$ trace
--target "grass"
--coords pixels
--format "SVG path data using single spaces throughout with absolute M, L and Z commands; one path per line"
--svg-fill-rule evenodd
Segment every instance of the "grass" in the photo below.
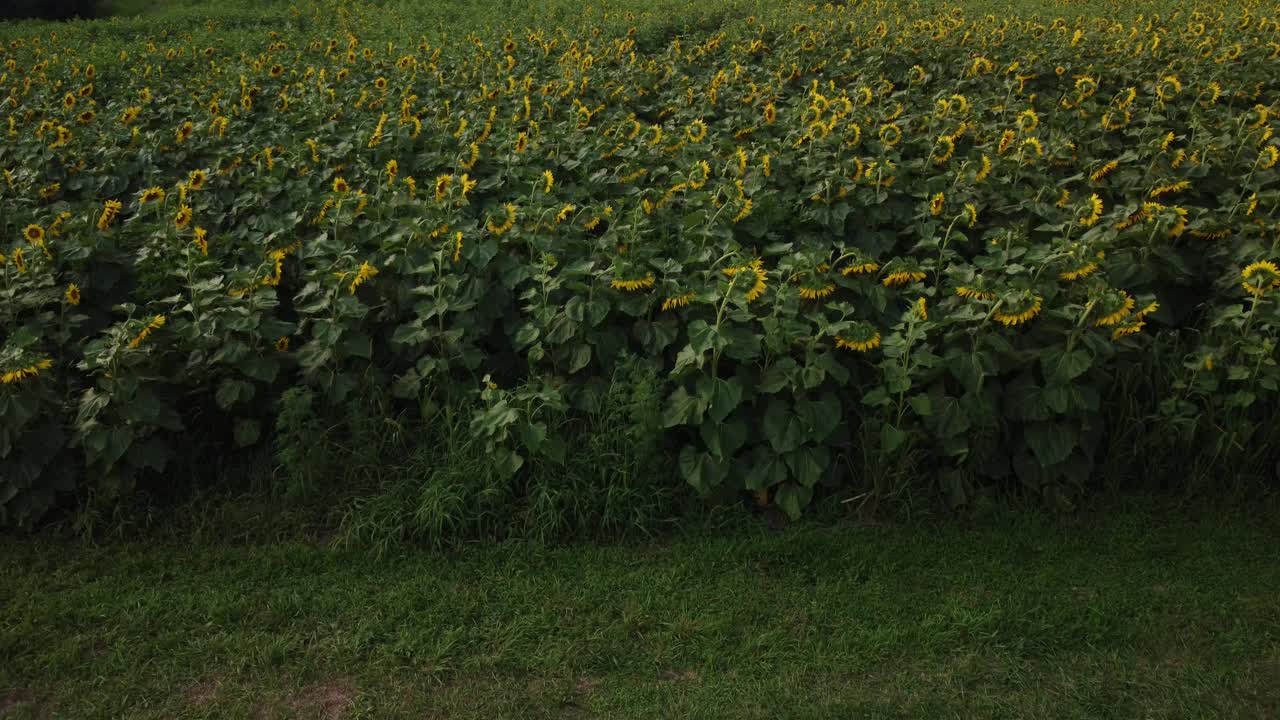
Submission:
M 1277 507 L 1187 510 L 1164 502 L 1131 501 L 1071 518 L 1022 513 L 969 522 L 803 525 L 777 532 L 737 517 L 732 530 L 683 531 L 660 542 L 625 545 L 489 545 L 443 555 L 404 549 L 380 559 L 315 543 L 123 543 L 97 546 L 50 541 L 0 543 L 0 716 L 18 718 L 491 718 L 497 717 L 1092 718 L 1270 718 L 1280 714 L 1280 568 L 1273 551 L 1280 539 Z

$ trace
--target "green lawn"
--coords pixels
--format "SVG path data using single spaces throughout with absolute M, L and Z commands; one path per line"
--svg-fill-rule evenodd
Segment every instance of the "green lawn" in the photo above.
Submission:
M 475 548 L 447 555 L 408 550 L 379 559 L 314 543 L 189 545 L 170 541 L 102 546 L 8 540 L 0 548 L 0 716 L 21 718 L 505 718 L 509 717 L 710 718 L 1270 718 L 1280 716 L 1280 515 L 1274 506 L 1189 511 L 1168 503 L 1132 502 L 1070 518 L 1020 514 L 972 522 L 810 525 L 772 532 L 763 523 L 737 523 L 738 530 L 690 531 L 644 543 L 547 548 L 524 544 Z

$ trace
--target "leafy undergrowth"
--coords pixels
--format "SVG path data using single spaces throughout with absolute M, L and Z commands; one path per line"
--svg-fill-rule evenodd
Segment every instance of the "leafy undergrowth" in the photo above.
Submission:
M 175 543 L 84 545 L 9 542 L 0 551 L 0 717 L 134 718 L 853 717 L 1077 718 L 1274 717 L 1280 712 L 1280 566 L 1268 552 L 1280 539 L 1277 507 L 1185 509 L 1163 501 L 1133 500 L 1071 518 L 1021 513 L 965 523 L 800 525 L 775 533 L 756 523 L 734 522 L 732 531 L 686 530 L 660 543 L 558 547 L 511 543 L 443 554 L 404 550 L 377 558 L 312 542 L 269 544 Z

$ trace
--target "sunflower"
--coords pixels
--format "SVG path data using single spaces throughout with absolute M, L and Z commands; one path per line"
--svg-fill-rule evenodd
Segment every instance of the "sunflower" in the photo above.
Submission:
M 1108 296 L 1108 301 L 1103 303 L 1103 310 L 1108 312 L 1094 322 L 1095 326 L 1104 327 L 1116 325 L 1131 315 L 1136 305 L 1135 299 L 1126 292 L 1122 290 Z
M 189 121 L 184 121 L 178 128 L 175 133 L 175 138 L 177 143 L 180 144 L 184 143 L 191 135 L 193 131 L 193 124 Z
M 1102 215 L 1104 207 L 1103 203 L 1100 197 L 1095 193 L 1090 196 L 1087 207 L 1088 215 L 1080 215 L 1079 219 L 1079 223 L 1086 227 L 1090 227 L 1098 222 Z
M 764 106 L 763 115 L 764 119 L 767 124 L 773 124 L 776 119 L 776 108 L 773 103 L 769 103 Z
M 1042 310 L 1042 298 L 1024 290 L 1011 300 L 1007 297 L 1001 299 L 1000 303 L 992 314 L 992 318 L 998 322 L 1008 327 L 1020 325 L 1034 318 Z
M 207 175 L 205 171 L 201 169 L 197 169 L 190 172 L 187 185 L 190 190 L 198 190 L 202 188 L 207 178 Z
M 653 287 L 655 280 L 653 273 L 649 273 L 643 277 L 636 279 L 626 279 L 616 278 L 612 280 L 610 284 L 612 288 L 628 292 L 636 292 Z
M 144 204 L 157 201 L 163 201 L 166 195 L 165 191 L 159 187 L 153 187 L 145 190 L 140 194 L 139 203 Z
M 349 294 L 354 295 L 359 286 L 363 284 L 373 277 L 377 275 L 379 271 L 368 263 L 368 261 L 363 261 L 355 276 L 349 285 Z
M 974 177 L 974 182 L 979 183 L 986 179 L 989 175 L 992 169 L 992 163 L 988 155 L 983 154 L 980 161 L 981 165 Z
M 279 64 L 273 64 L 269 69 L 268 74 L 273 78 L 278 78 L 283 74 L 284 70 L 283 66 Z
M 1005 153 L 1012 144 L 1016 137 L 1016 135 L 1013 130 L 1006 129 L 1003 132 L 997 148 L 997 154 L 1002 155 Z
M 945 135 L 941 135 L 936 141 L 931 157 L 932 161 L 938 165 L 944 164 L 953 156 L 955 149 L 955 141 L 951 136 Z
M 1038 126 L 1040 121 L 1038 115 L 1035 110 L 1029 108 L 1018 115 L 1016 123 L 1020 131 L 1027 133 L 1034 131 Z
M 77 122 L 81 124 L 87 124 L 93 121 L 96 117 L 96 112 L 91 109 L 81 112 L 77 117 Z
M 61 189 L 60 183 L 55 182 L 39 189 L 38 193 L 41 198 L 45 200 L 49 200 L 56 196 Z
M 859 323 L 849 336 L 836 336 L 836 347 L 864 353 L 881 346 L 881 334 L 871 326 L 865 323 Z
M 885 276 L 881 282 L 886 287 L 900 287 L 910 283 L 924 280 L 927 276 L 924 271 L 913 267 L 908 268 L 896 269 Z
M 499 236 L 507 232 L 514 226 L 516 218 L 517 212 L 516 206 L 510 203 L 506 203 L 503 207 L 506 216 L 504 220 L 501 224 L 496 223 L 491 219 L 486 221 L 486 228 L 492 233 Z
M 339 176 L 334 178 L 332 182 L 332 192 L 337 193 L 349 193 L 350 187 L 345 178 Z
M 288 336 L 282 336 L 276 340 L 274 344 L 275 349 L 279 352 L 286 352 L 289 350 L 290 340 Z
M 1273 145 L 1269 145 L 1262 150 L 1259 154 L 1258 161 L 1260 168 L 1265 170 L 1274 167 L 1280 159 L 1280 149 Z
M 131 349 L 136 349 L 151 334 L 165 325 L 166 321 L 166 317 L 162 314 L 156 316 L 145 325 L 141 329 L 135 337 L 130 342 L 128 346 Z
M 78 306 L 81 300 L 81 292 L 79 287 L 74 283 L 69 284 L 64 293 L 64 298 L 69 305 Z
M 661 311 L 667 311 L 687 307 L 696 296 L 695 292 L 691 291 L 664 299 L 661 305 Z
M 194 235 L 193 241 L 200 250 L 203 257 L 208 255 L 208 249 L 207 232 L 204 228 L 197 226 L 194 230 Z
M 34 377 L 38 375 L 40 371 L 50 368 L 53 364 L 51 359 L 46 358 L 37 361 L 29 365 L 10 369 L 0 374 L 0 383 L 7 384 L 11 384 L 22 381 L 30 377 Z
M 40 225 L 34 224 L 29 224 L 24 229 L 23 236 L 29 243 L 37 245 L 44 241 L 45 235 L 45 231 Z
M 690 123 L 686 129 L 686 137 L 690 143 L 701 143 L 705 138 L 707 134 L 707 127 L 705 122 L 701 119 L 695 119 Z
M 192 209 L 185 204 L 180 206 L 174 217 L 174 225 L 179 229 L 183 229 L 191 222 L 193 214 Z
M 1280 287 L 1280 270 L 1275 263 L 1268 261 L 1256 261 L 1246 266 L 1241 272 L 1242 286 L 1247 292 L 1255 297 L 1259 297 L 1269 291 Z
M 1157 96 L 1161 102 L 1167 102 L 1181 92 L 1182 88 L 1182 84 L 1176 75 L 1168 75 L 1163 78 L 1157 86 Z
M 939 192 L 934 195 L 930 201 L 929 208 L 931 215 L 937 216 L 943 211 L 945 200 L 945 195 L 943 192 Z
M 902 140 L 902 132 L 898 125 L 890 123 L 882 126 L 879 131 L 879 138 L 884 144 L 890 147 L 896 146 Z
M 124 205 L 120 201 L 112 200 L 107 200 L 104 204 L 103 210 L 97 222 L 97 226 L 99 230 L 105 230 L 112 224 Z
M 960 286 L 955 289 L 955 293 L 958 297 L 982 301 L 987 301 L 994 300 L 996 296 L 990 292 L 967 286 Z

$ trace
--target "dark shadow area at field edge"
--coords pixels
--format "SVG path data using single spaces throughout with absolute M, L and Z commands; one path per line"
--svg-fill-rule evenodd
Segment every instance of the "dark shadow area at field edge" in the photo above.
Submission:
M 38 19 L 51 20 L 88 19 L 100 17 L 108 14 L 105 5 L 101 0 L 5 0 L 0 6 L 0 20 Z

